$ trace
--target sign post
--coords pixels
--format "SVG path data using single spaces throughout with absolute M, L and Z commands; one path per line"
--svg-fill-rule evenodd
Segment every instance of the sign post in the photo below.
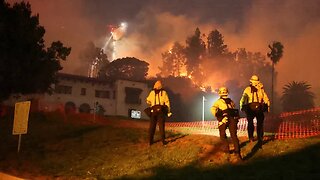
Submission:
M 21 135 L 23 134 L 27 134 L 28 125 L 28 121 L 29 115 L 31 101 L 25 101 L 23 102 L 19 102 L 15 104 L 14 120 L 13 129 L 13 135 L 19 135 L 18 148 L 18 152 L 19 154 L 21 143 Z
M 204 127 L 204 121 L 205 117 L 204 106 L 206 99 L 203 95 L 202 102 L 202 130 Z

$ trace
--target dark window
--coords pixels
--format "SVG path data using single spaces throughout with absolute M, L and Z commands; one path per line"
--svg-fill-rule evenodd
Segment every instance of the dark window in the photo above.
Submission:
M 70 101 L 66 103 L 65 106 L 65 113 L 69 114 L 70 113 L 75 113 L 76 111 L 76 106 L 74 102 L 70 102 Z
M 90 113 L 90 109 L 91 109 L 89 104 L 85 103 L 83 104 L 81 104 L 79 108 L 79 112 L 82 113 Z
M 142 89 L 129 87 L 125 87 L 125 94 L 126 92 L 125 102 L 129 104 L 141 104 L 140 94 L 142 93 Z
M 108 98 L 109 100 L 110 96 L 110 92 L 108 91 L 106 91 L 96 90 L 95 93 L 95 97 L 102 98 Z
M 70 86 L 60 85 L 56 85 L 55 90 L 56 93 L 61 94 L 72 94 L 72 87 Z
M 81 88 L 81 94 L 79 95 L 86 95 L 86 88 Z

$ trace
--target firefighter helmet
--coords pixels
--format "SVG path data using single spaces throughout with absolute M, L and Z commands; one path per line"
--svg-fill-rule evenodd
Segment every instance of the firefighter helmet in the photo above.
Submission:
M 155 89 L 159 89 L 157 90 L 162 89 L 162 84 L 160 80 L 156 81 L 153 88 Z
M 259 82 L 259 77 L 257 75 L 253 75 L 250 80 L 251 83 L 254 84 L 258 84 Z
M 228 89 L 226 87 L 223 87 L 219 88 L 218 94 L 220 95 L 218 96 L 228 96 Z

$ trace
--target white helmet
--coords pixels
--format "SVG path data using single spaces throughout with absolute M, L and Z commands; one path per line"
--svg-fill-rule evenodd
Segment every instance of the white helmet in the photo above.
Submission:
M 218 92 L 219 96 L 228 96 L 228 89 L 225 87 L 220 87 Z

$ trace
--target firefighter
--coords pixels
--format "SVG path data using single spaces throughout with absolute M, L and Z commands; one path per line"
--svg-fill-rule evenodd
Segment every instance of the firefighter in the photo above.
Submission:
M 253 119 L 256 118 L 257 122 L 257 132 L 258 146 L 262 146 L 263 142 L 263 138 L 264 132 L 263 128 L 264 120 L 264 112 L 269 112 L 270 110 L 270 102 L 267 95 L 264 90 L 263 85 L 259 80 L 259 78 L 257 75 L 253 75 L 250 80 L 250 86 L 246 87 L 241 98 L 240 103 L 240 110 L 245 112 L 247 117 L 248 125 L 247 129 L 248 131 L 248 137 L 250 142 L 254 142 L 254 135 L 253 137 L 254 130 L 254 126 Z
M 228 127 L 229 129 L 230 134 L 234 147 L 234 152 L 236 156 L 237 161 L 242 159 L 240 151 L 239 140 L 237 136 L 237 125 L 239 116 L 239 112 L 236 108 L 235 110 L 235 105 L 233 101 L 229 98 L 228 97 L 228 89 L 225 87 L 220 87 L 218 93 L 220 97 L 216 102 L 215 102 L 211 108 L 211 113 L 217 118 L 218 122 L 218 126 L 220 138 L 222 146 L 222 150 L 226 153 L 229 153 L 229 144 L 227 139 L 226 130 Z
M 159 129 L 161 136 L 162 143 L 164 146 L 167 142 L 165 140 L 165 122 L 166 118 L 171 116 L 172 114 L 170 110 L 170 103 L 169 98 L 167 92 L 163 89 L 161 81 L 157 80 L 159 81 L 156 81 L 153 88 L 146 99 L 147 104 L 151 107 L 150 121 L 149 132 L 149 145 L 152 145 L 154 142 L 154 136 L 156 128 L 157 123 L 158 123 Z

